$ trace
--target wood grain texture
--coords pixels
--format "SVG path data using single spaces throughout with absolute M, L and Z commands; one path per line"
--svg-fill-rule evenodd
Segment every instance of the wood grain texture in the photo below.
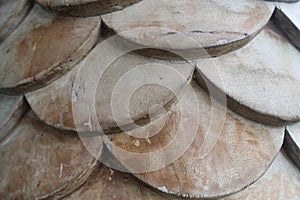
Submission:
M 37 0 L 38 3 L 43 6 L 49 9 L 59 15 L 68 16 L 78 17 L 79 16 L 84 17 L 97 16 L 115 11 L 121 10 L 131 5 L 140 1 L 142 0 L 121 0 L 123 1 L 115 0 Z
M 256 38 L 243 48 L 231 53 L 219 57 L 214 59 L 203 59 L 197 61 L 196 71 L 196 79 L 201 86 L 206 87 L 202 79 L 207 79 L 212 83 L 213 87 L 216 87 L 228 96 L 228 105 L 231 109 L 240 114 L 255 121 L 272 125 L 281 125 L 300 120 L 300 97 L 299 93 L 300 73 L 299 69 L 300 57 L 300 52 L 292 45 L 270 24 L 256 37 Z M 215 71 L 218 71 L 220 79 L 215 79 Z
M 68 130 L 73 130 L 92 131 L 93 128 L 97 130 L 97 123 L 99 122 L 103 130 L 108 133 L 115 132 L 120 132 L 119 126 L 128 129 L 133 129 L 132 120 L 139 124 L 149 123 L 149 110 L 153 105 L 158 104 L 168 109 L 169 105 L 176 101 L 175 96 L 178 93 L 191 81 L 195 66 L 188 63 L 175 63 L 142 57 L 133 53 L 126 54 L 120 57 L 118 55 L 122 48 L 118 42 L 114 41 L 108 41 L 108 46 L 104 48 L 101 42 L 89 53 L 87 57 L 72 70 L 64 76 L 44 88 L 25 94 L 30 105 L 39 118 L 48 124 L 55 127 Z M 112 96 L 121 79 L 128 73 L 130 78 L 124 80 L 121 85 L 129 86 L 120 92 L 115 92 L 118 96 L 123 102 L 113 107 L 116 109 L 122 108 L 128 104 L 127 112 L 121 114 L 122 121 L 117 125 L 111 106 Z M 135 90 L 129 91 L 132 92 L 128 103 L 123 96 L 131 84 L 149 78 L 154 81 L 143 85 Z M 160 83 L 171 85 L 175 93 L 173 93 L 165 87 L 159 86 Z M 178 73 L 181 78 L 175 79 L 173 75 L 168 70 L 174 73 Z M 103 60 L 109 60 L 113 61 L 110 65 L 106 66 Z M 90 84 L 95 83 L 96 88 L 94 94 Z M 101 57 L 102 51 L 106 51 L 108 55 Z M 96 112 L 96 116 L 94 117 L 91 110 L 95 108 Z M 74 105 L 80 105 L 78 110 L 74 110 Z M 139 71 L 139 66 L 147 66 Z M 74 112 L 78 116 L 74 122 Z M 167 69 L 159 65 L 164 65 L 169 68 Z M 129 112 L 130 116 L 124 116 Z M 155 112 L 161 109 L 154 109 Z M 92 103 L 95 99 L 95 104 Z
M 97 166 L 97 160 L 89 154 L 81 142 L 78 136 L 67 132 L 63 132 L 47 126 L 33 117 L 28 113 L 7 138 L 0 143 L 0 150 L 1 154 L 0 161 L 1 168 L 0 173 L 1 178 L 0 183 L 0 199 L 58 199 L 68 194 L 73 191 L 85 182 Z M 99 158 L 102 150 L 102 143 L 99 147 Z
M 0 88 L 1 92 L 18 94 L 23 93 L 42 87 L 61 76 L 73 67 L 77 62 L 83 58 L 96 42 L 98 36 L 101 20 L 99 17 L 91 18 L 62 18 L 56 17 L 46 12 L 36 5 L 16 30 L 6 40 L 1 43 L 0 48 L 1 59 L 0 68 Z
M 120 11 L 102 16 L 104 23 L 121 37 L 127 39 L 129 42 L 137 44 L 147 48 L 162 50 L 172 50 L 188 58 L 193 58 L 207 56 L 207 53 L 212 56 L 221 55 L 239 48 L 244 45 L 263 28 L 270 18 L 273 12 L 274 6 L 268 5 L 264 1 L 232 0 L 227 1 L 215 0 L 202 1 L 198 0 L 191 1 L 185 0 L 177 1 L 169 0 L 165 1 L 155 0 L 143 0 L 142 2 Z M 149 51 L 149 55 L 163 58 L 174 57 L 174 56 L 155 53 L 151 55 L 153 52 Z M 206 50 L 204 53 L 203 48 Z
M 298 3 L 289 4 L 283 3 L 276 3 L 276 8 L 274 13 L 272 17 L 273 22 L 276 26 L 289 40 L 292 44 L 294 44 L 297 49 L 300 50 L 300 11 L 299 13 L 300 7 L 300 2 L 296 2 Z
M 26 104 L 23 96 L 9 96 L 1 94 L 0 95 L 0 141 L 2 141 L 10 132 L 17 124 L 20 120 L 21 118 L 28 108 L 28 105 Z
M 287 153 L 287 154 L 292 160 L 299 169 L 300 169 L 300 124 L 298 123 L 294 124 L 293 124 L 286 127 L 286 132 L 285 137 L 284 148 Z
M 195 99 L 185 99 L 185 101 L 190 102 L 190 108 L 184 107 L 180 109 L 175 107 L 169 112 L 165 124 L 161 130 L 155 135 L 145 139 L 136 138 L 131 135 L 141 135 L 146 134 L 157 126 L 154 122 L 146 128 L 138 130 L 134 130 L 128 133 L 116 134 L 109 135 L 108 137 L 113 144 L 109 147 L 112 153 L 121 163 L 126 169 L 130 164 L 134 167 L 141 165 L 151 166 L 157 164 L 148 162 L 146 157 L 144 162 L 131 160 L 124 154 L 118 154 L 117 147 L 129 152 L 141 153 L 154 152 L 164 147 L 179 134 L 177 132 L 180 122 L 188 126 L 196 119 L 192 111 L 198 105 L 201 114 L 199 128 L 193 143 L 181 157 L 173 163 L 160 170 L 147 173 L 133 174 L 138 178 L 155 189 L 167 194 L 189 198 L 215 198 L 234 193 L 239 191 L 250 185 L 264 174 L 278 153 L 283 143 L 284 132 L 284 128 L 278 128 L 270 127 L 253 122 L 239 116 L 228 110 L 226 116 L 223 127 L 221 121 L 215 122 L 221 126 L 221 132 L 216 144 L 206 156 L 202 155 L 202 147 L 208 142 L 205 136 L 209 128 L 211 116 L 211 102 L 209 96 L 199 87 L 193 83 L 193 87 L 198 97 L 199 104 L 195 105 Z M 182 119 L 179 123 L 180 113 L 184 112 L 189 109 L 190 117 Z M 169 157 L 168 151 L 164 151 L 165 158 Z M 212 125 L 211 130 L 217 131 L 217 127 Z M 209 134 L 208 140 L 215 136 L 215 134 Z M 166 162 L 163 159 L 156 162 Z
M 295 200 L 300 200 L 300 171 L 296 167 L 287 157 L 284 152 L 281 151 L 265 174 L 255 183 L 244 190 L 238 193 L 221 200 L 232 200 L 249 199 L 266 200 L 264 199 L 281 200 L 288 200 L 286 199 Z
M 33 1 L 31 0 L 1 0 L 0 5 L 0 43 L 8 36 L 9 36 L 29 12 L 33 5 Z

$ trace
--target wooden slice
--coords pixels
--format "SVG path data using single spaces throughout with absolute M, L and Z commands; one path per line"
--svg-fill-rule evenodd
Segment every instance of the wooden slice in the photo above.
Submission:
M 0 95 L 0 141 L 2 141 L 9 133 L 15 126 L 18 123 L 28 107 L 24 100 L 24 96 L 9 96 L 1 94 Z
M 231 0 L 227 1 L 217 0 L 211 0 L 207 1 L 197 0 L 192 1 L 186 0 L 177 1 L 169 0 L 164 1 L 158 0 L 143 0 L 142 2 L 120 11 L 102 16 L 104 23 L 121 37 L 125 38 L 129 41 L 147 48 L 159 50 L 173 50 L 177 53 L 186 58 L 195 58 L 209 55 L 216 56 L 229 52 L 244 45 L 256 35 L 269 20 L 273 12 L 274 6 L 267 6 L 267 3 L 262 1 L 238 0 Z M 148 55 L 164 58 L 172 58 L 175 56 L 167 53 L 148 51 Z M 204 47 L 205 52 L 201 51 Z
M 99 17 L 91 18 L 60 18 L 49 14 L 36 5 L 16 30 L 6 40 L 1 43 L 0 48 L 1 59 L 0 68 L 0 90 L 7 93 L 13 93 L 17 94 L 24 93 L 43 86 L 62 75 L 72 68 L 77 62 L 83 58 L 96 42 L 98 35 L 101 21 Z
M 48 127 L 28 114 L 22 120 L 9 136 L 0 144 L 0 149 L 1 155 L 0 159 L 1 167 L 0 173 L 1 177 L 0 184 L 0 199 L 58 199 L 70 193 L 84 183 L 97 166 L 97 159 L 91 156 L 81 142 L 78 136 L 72 133 L 60 131 L 56 129 Z M 102 143 L 98 146 L 99 157 L 102 150 Z
M 263 176 L 255 183 L 244 190 L 234 195 L 225 198 L 222 200 L 230 200 L 251 199 L 255 199 L 259 200 L 272 199 L 276 200 L 283 199 L 287 199 L 300 200 L 300 172 L 286 156 L 284 152 L 280 152 L 280 153 L 275 160 L 271 166 Z
M 197 60 L 196 80 L 205 88 L 203 79 L 207 79 L 215 86 L 228 96 L 228 106 L 236 112 L 252 120 L 263 123 L 273 125 L 281 125 L 300 120 L 300 73 L 299 69 L 300 57 L 300 52 L 292 45 L 273 27 L 269 24 L 256 38 L 243 48 L 231 53 L 216 58 Z M 215 73 L 217 69 L 221 80 L 215 78 Z M 201 72 L 203 76 L 199 76 Z
M 283 142 L 284 128 L 278 128 L 270 127 L 256 123 L 239 116 L 231 111 L 226 111 L 226 117 L 223 125 L 222 120 L 213 122 L 216 124 L 211 126 L 210 121 L 212 114 L 211 102 L 208 95 L 199 87 L 194 84 L 192 84 L 198 98 L 198 104 L 200 112 L 200 123 L 193 143 L 187 150 L 178 160 L 162 169 L 146 173 L 133 174 L 142 181 L 148 184 L 152 187 L 164 193 L 189 198 L 215 198 L 234 193 L 239 191 L 253 183 L 256 180 L 266 171 L 278 153 Z M 158 159 L 154 162 L 147 162 L 148 157 L 145 155 L 145 163 L 130 159 L 124 154 L 119 154 L 116 148 L 120 148 L 128 152 L 141 153 L 154 152 L 166 146 L 180 133 L 176 133 L 180 124 L 188 129 L 183 133 L 187 136 L 190 125 L 196 117 L 192 111 L 197 106 L 194 99 L 188 98 L 182 101 L 187 101 L 189 107 L 175 108 L 170 111 L 164 127 L 154 136 L 145 139 L 141 139 L 131 136 L 138 134 L 145 134 L 156 127 L 155 121 L 147 129 L 134 130 L 126 134 L 114 134 L 108 136 L 113 144 L 109 147 L 114 155 L 128 171 L 132 171 L 128 166 L 134 167 L 141 165 L 146 165 L 150 166 L 155 165 L 159 162 L 165 162 L 172 153 L 165 150 L 163 151 L 165 156 L 162 160 Z M 203 147 L 217 136 L 214 132 L 219 130 L 215 125 L 221 126 L 221 131 L 216 143 L 208 154 L 203 156 L 202 153 Z M 188 111 L 190 114 L 188 118 L 184 118 L 179 122 L 179 114 Z M 179 145 L 185 141 L 182 139 Z M 191 96 L 190 93 L 185 96 Z M 105 143 L 109 144 L 105 139 Z
M 123 1 L 115 0 L 62 0 L 64 1 L 58 0 L 37 0 L 38 3 L 43 6 L 49 9 L 59 15 L 68 16 L 81 16 L 85 17 L 92 16 L 96 16 L 124 9 L 124 8 L 140 1 L 142 0 L 121 0 Z
M 87 183 L 78 190 L 64 199 L 65 200 L 74 200 L 89 199 L 93 200 L 100 199 L 109 199 L 122 200 L 126 199 L 131 200 L 131 199 L 138 200 L 166 200 L 171 198 L 164 197 L 157 193 L 147 188 L 140 183 L 135 180 L 132 175 L 125 173 L 119 172 L 104 166 L 101 166 L 90 178 Z
M 14 30 L 27 14 L 30 10 L 33 4 L 33 0 L 1 0 L 0 5 L 0 42 L 1 42 Z
M 291 4 L 281 3 L 276 3 L 276 8 L 273 16 L 272 19 L 273 22 L 280 31 L 289 39 L 292 44 L 294 44 L 297 49 L 300 50 L 300 36 L 299 38 L 300 32 L 300 11 L 299 13 L 300 7 L 300 2 Z
M 125 129 L 134 129 L 134 123 L 141 124 L 149 123 L 149 110 L 153 105 L 158 104 L 168 109 L 169 105 L 176 101 L 176 96 L 191 80 L 194 70 L 194 65 L 184 62 L 178 63 L 174 63 L 148 58 L 131 53 L 121 56 L 120 52 L 123 47 L 119 45 L 119 39 L 100 42 L 90 53 L 90 54 L 71 71 L 46 87 L 25 95 L 30 105 L 39 118 L 48 124 L 55 127 L 68 130 L 94 131 L 98 131 L 97 124 L 99 123 L 104 131 L 108 133 L 115 132 L 120 132 L 120 126 Z M 159 113 L 159 108 L 153 109 L 154 117 L 157 110 Z M 80 106 L 75 111 L 73 107 L 77 105 Z M 112 107 L 116 111 L 123 111 L 120 113 L 113 112 Z M 113 101 L 113 94 L 118 98 Z M 132 88 L 136 84 L 141 87 Z M 162 87 L 165 85 L 171 86 L 170 88 Z M 93 109 L 97 111 L 93 116 Z M 115 105 L 111 103 L 118 101 Z M 117 90 L 117 86 L 122 87 Z M 139 84 L 145 80 L 145 83 Z M 128 101 L 125 99 L 129 97 Z
M 288 155 L 298 167 L 300 170 L 300 124 L 298 123 L 295 124 L 287 126 L 286 131 L 285 137 L 284 148 Z

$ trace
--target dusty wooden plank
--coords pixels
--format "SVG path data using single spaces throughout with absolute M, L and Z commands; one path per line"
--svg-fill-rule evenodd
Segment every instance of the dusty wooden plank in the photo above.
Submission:
M 159 158 L 154 162 L 150 162 L 149 156 L 145 156 L 143 161 L 135 160 L 135 157 L 130 157 L 128 152 L 141 153 L 145 153 L 154 152 L 168 145 L 180 133 L 176 132 L 180 124 L 186 128 L 183 129 L 185 135 L 188 135 L 190 125 L 192 124 L 196 117 L 193 111 L 195 106 L 199 106 L 200 115 L 200 121 L 198 131 L 192 144 L 182 156 L 178 160 L 162 169 L 151 172 L 133 174 L 138 178 L 152 187 L 164 193 L 190 198 L 214 198 L 219 197 L 237 192 L 250 185 L 264 174 L 278 153 L 283 143 L 284 131 L 283 127 L 279 128 L 271 127 L 256 123 L 239 116 L 231 111 L 227 110 L 223 127 L 221 121 L 217 121 L 211 127 L 213 131 L 208 136 L 208 140 L 216 136 L 214 131 L 218 131 L 217 123 L 221 128 L 221 132 L 214 147 L 204 157 L 202 148 L 207 141 L 206 135 L 210 125 L 210 120 L 212 116 L 210 99 L 206 92 L 194 84 L 193 86 L 198 98 L 199 104 L 195 104 L 195 99 L 187 98 L 182 101 L 187 101 L 188 107 L 177 108 L 175 107 L 169 112 L 165 124 L 156 135 L 144 139 L 131 136 L 134 135 L 146 135 L 160 125 L 155 121 L 150 125 L 141 129 L 136 129 L 127 133 L 109 135 L 108 137 L 113 145 L 110 144 L 107 139 L 103 139 L 113 154 L 121 163 L 125 167 L 131 172 L 137 171 L 140 167 L 154 166 L 159 162 L 165 162 L 172 153 L 164 150 L 164 158 Z M 180 122 L 180 113 L 184 112 L 191 113 L 185 118 Z M 117 147 L 127 152 L 121 154 Z M 182 139 L 179 144 L 184 143 L 186 139 Z M 193 96 L 189 94 L 186 96 Z
M 0 48 L 1 59 L 0 68 L 0 90 L 7 93 L 24 93 L 37 88 L 41 87 L 62 75 L 72 68 L 79 60 L 83 58 L 96 42 L 98 36 L 101 20 L 99 17 L 91 18 L 64 18 L 56 17 L 46 12 L 36 5 L 13 33 L 6 40 L 1 43 Z
M 287 153 L 287 154 L 298 167 L 300 170 L 300 125 L 299 123 L 295 123 L 297 124 L 290 125 L 286 127 L 286 133 L 285 137 L 284 148 Z
M 300 200 L 300 172 L 287 157 L 284 152 L 280 152 L 278 156 L 277 156 L 275 160 L 267 171 L 258 181 L 244 190 L 234 195 L 225 198 L 222 200 L 254 199 L 260 200 L 271 199 L 287 199 Z
M 0 173 L 1 177 L 0 184 L 1 189 L 0 194 L 0 199 L 46 199 L 44 198 L 58 199 L 68 194 L 73 191 L 85 182 L 98 165 L 97 164 L 98 160 L 91 156 L 81 142 L 79 138 L 76 134 L 68 132 L 64 132 L 47 126 L 33 117 L 28 113 L 7 138 L 0 143 L 0 149 L 1 155 L 0 159 L 1 167 Z M 99 157 L 102 150 L 102 144 L 98 144 L 98 151 Z
M 121 37 L 126 38 L 129 42 L 137 44 L 147 48 L 157 49 L 172 50 L 179 54 L 189 58 L 195 58 L 209 55 L 214 56 L 226 53 L 245 45 L 267 23 L 273 12 L 274 6 L 270 5 L 263 1 L 233 0 L 226 1 L 216 0 L 203 1 L 199 0 L 190 1 L 186 0 L 178 1 L 168 0 L 164 1 L 156 0 L 143 0 L 142 2 L 120 11 L 102 16 L 104 23 Z M 150 51 L 146 51 L 148 55 L 164 58 L 174 58 L 174 55 L 160 52 Z M 204 47 L 205 52 L 201 51 Z
M 39 118 L 48 124 L 55 127 L 68 130 L 73 130 L 92 131 L 92 129 L 98 130 L 97 123 L 99 122 L 102 128 L 106 132 L 120 132 L 119 127 L 130 129 L 134 128 L 133 122 L 140 124 L 148 123 L 150 118 L 149 110 L 153 105 L 158 104 L 162 107 L 152 110 L 155 118 L 155 112 L 160 110 L 164 106 L 167 110 L 169 105 L 176 101 L 176 96 L 191 80 L 194 70 L 194 66 L 189 63 L 183 62 L 176 63 L 148 58 L 131 53 L 121 56 L 119 54 L 122 48 L 118 40 L 113 40 L 106 41 L 106 47 L 102 41 L 72 70 L 64 76 L 44 88 L 26 94 L 27 99 L 32 108 Z M 117 95 L 117 99 L 123 100 L 117 105 L 113 105 L 113 94 Z M 116 88 L 122 85 L 126 87 L 117 92 Z M 123 109 L 121 113 L 113 113 L 112 107 L 117 111 Z M 139 88 L 132 88 L 135 84 L 139 84 Z M 96 111 L 96 116 L 92 115 L 94 107 Z M 107 61 L 113 61 L 108 65 L 104 64 Z M 97 86 L 94 94 L 92 87 Z M 74 110 L 75 105 L 79 106 L 78 110 Z M 169 89 L 160 85 L 169 85 Z M 146 79 L 149 82 L 139 83 Z M 126 97 L 130 97 L 127 103 Z M 120 85 L 119 81 L 123 81 Z M 129 112 L 130 116 L 126 116 Z
M 231 109 L 240 114 L 255 121 L 272 125 L 281 125 L 300 120 L 300 97 L 299 93 L 300 87 L 300 73 L 299 69 L 300 57 L 300 52 L 292 45 L 270 24 L 257 36 L 257 37 L 246 46 L 234 52 L 219 57 L 214 59 L 206 59 L 198 60 L 197 67 L 196 79 L 204 88 L 205 86 L 203 79 L 207 79 L 212 83 L 212 87 L 216 87 L 227 95 L 228 99 L 228 104 Z M 217 79 L 215 75 L 217 69 L 221 79 Z M 203 76 L 199 76 L 201 72 Z
M 131 5 L 140 1 L 142 0 L 121 0 L 123 1 L 115 0 L 37 0 L 38 3 L 43 6 L 49 9 L 59 15 L 68 16 L 84 16 L 82 17 L 96 16 L 108 13 L 115 11 L 121 10 Z
M 285 3 L 276 3 L 276 8 L 274 13 L 272 17 L 272 21 L 281 32 L 288 38 L 291 43 L 295 45 L 298 50 L 300 50 L 300 11 L 299 13 L 300 7 L 300 2 L 296 2 L 298 3 L 289 4 Z
M 14 30 L 27 14 L 29 12 L 33 5 L 33 1 L 31 0 L 1 0 L 0 5 L 0 42 L 1 42 Z
M 11 96 L 0 94 L 0 141 L 2 141 L 9 133 L 15 126 L 20 120 L 21 118 L 28 108 L 27 104 L 26 104 L 23 96 Z

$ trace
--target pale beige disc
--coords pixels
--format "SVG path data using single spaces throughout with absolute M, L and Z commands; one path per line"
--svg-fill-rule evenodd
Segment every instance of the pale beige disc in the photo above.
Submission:
M 0 183 L 0 199 L 46 199 L 44 198 L 58 199 L 68 194 L 73 191 L 85 182 L 98 165 L 97 159 L 91 156 L 81 142 L 78 136 L 69 132 L 64 132 L 47 126 L 43 123 L 34 118 L 31 114 L 27 114 L 16 127 L 0 144 L 0 150 L 1 154 L 0 161 L 1 168 L 0 173 L 1 178 Z M 102 150 L 101 142 L 98 146 L 98 156 L 100 157 Z
M 204 88 L 205 86 L 203 79 L 207 79 L 220 90 L 228 96 L 228 105 L 231 109 L 240 114 L 257 122 L 273 125 L 281 125 L 300 120 L 300 64 L 300 52 L 283 36 L 269 23 L 259 35 L 243 48 L 228 54 L 216 58 L 206 59 L 198 59 L 196 69 L 196 79 Z M 216 78 L 216 70 L 220 78 Z
M 274 7 L 262 1 L 240 0 L 229 0 L 225 1 L 221 0 L 192 0 L 194 1 L 186 0 L 177 1 L 171 0 L 143 0 L 143 1 L 123 10 L 102 16 L 104 23 L 121 37 L 126 39 L 130 42 L 140 45 L 146 48 L 172 50 L 188 58 L 207 56 L 207 53 L 213 56 L 224 54 L 240 47 L 244 45 L 261 30 L 271 17 Z M 148 55 L 154 53 L 156 57 L 174 57 L 174 55 L 160 54 L 149 50 Z M 208 52 L 203 52 L 203 48 Z
M 283 143 L 284 132 L 284 128 L 278 128 L 262 125 L 248 120 L 228 110 L 227 110 L 223 127 L 221 118 L 211 126 L 210 119 L 216 120 L 216 118 L 212 118 L 211 102 L 207 93 L 198 86 L 193 83 L 193 87 L 197 95 L 199 103 L 195 105 L 195 100 L 188 98 L 182 101 L 187 101 L 189 106 L 180 108 L 174 107 L 168 114 L 165 126 L 155 135 L 146 139 L 134 137 L 131 135 L 144 135 L 140 132 L 146 134 L 157 127 L 156 120 L 150 125 L 142 129 L 136 129 L 127 133 L 109 135 L 108 137 L 113 144 L 108 146 L 112 153 L 128 171 L 134 172 L 140 165 L 145 167 L 156 165 L 160 162 L 165 162 L 168 157 L 172 155 L 172 151 L 167 151 L 165 147 L 178 136 L 177 130 L 180 125 L 186 126 L 184 134 L 188 134 L 190 125 L 196 118 L 192 110 L 199 105 L 200 115 L 200 122 L 197 133 L 192 144 L 182 156 L 178 160 L 162 169 L 150 172 L 133 174 L 138 178 L 152 187 L 164 193 L 182 197 L 195 198 L 215 198 L 234 193 L 239 191 L 250 185 L 264 174 L 278 153 Z M 145 156 L 144 160 L 139 161 L 129 156 L 131 152 L 142 153 L 154 152 L 163 149 L 164 159 L 157 158 L 154 162 L 150 162 L 150 157 Z M 203 148 L 216 138 L 216 142 L 207 154 L 203 154 Z M 179 116 L 185 112 L 190 113 L 189 117 L 180 120 Z M 126 154 L 120 154 L 117 148 L 125 150 Z M 214 133 L 218 130 L 219 123 L 222 131 L 218 134 Z M 178 145 L 181 145 L 185 139 L 182 139 Z M 105 144 L 109 144 L 105 139 Z M 193 96 L 189 94 L 186 96 Z
M 101 21 L 100 17 L 88 18 L 67 18 L 57 17 L 46 12 L 40 6 L 36 5 L 30 12 L 24 20 L 12 34 L 4 41 L 0 45 L 0 53 L 1 57 L 0 70 L 0 90 L 7 93 L 25 93 L 34 89 L 39 88 L 56 79 L 61 76 L 73 67 L 78 61 L 82 59 L 93 46 L 97 40 Z

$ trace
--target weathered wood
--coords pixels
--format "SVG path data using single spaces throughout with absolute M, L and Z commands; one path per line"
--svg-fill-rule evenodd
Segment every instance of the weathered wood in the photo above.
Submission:
M 152 105 L 158 104 L 168 109 L 169 105 L 176 101 L 176 95 L 191 81 L 195 66 L 185 62 L 175 63 L 147 58 L 131 53 L 122 56 L 118 55 L 123 48 L 118 41 L 111 40 L 105 42 L 106 46 L 101 42 L 72 70 L 64 76 L 44 88 L 25 94 L 30 105 L 39 118 L 48 124 L 55 127 L 68 130 L 87 131 L 98 131 L 97 124 L 99 122 L 103 130 L 108 133 L 115 132 L 120 132 L 119 126 L 129 130 L 134 128 L 132 120 L 136 123 L 141 124 L 148 123 L 150 118 L 149 111 Z M 112 106 L 115 110 L 121 108 L 126 110 L 119 115 L 122 119 L 119 125 L 113 114 Z M 136 83 L 143 82 L 143 80 L 151 80 L 140 87 L 131 91 L 130 87 Z M 113 91 L 117 98 L 123 101 L 117 105 L 112 105 L 112 99 Z M 120 85 L 118 81 L 123 81 L 121 85 L 126 86 L 120 91 L 116 93 L 116 87 Z M 132 92 L 128 103 L 126 100 L 126 92 Z M 165 84 L 170 86 L 174 93 L 164 87 L 160 86 Z M 74 105 L 80 105 L 79 111 L 74 110 Z M 97 86 L 94 94 L 91 83 Z M 78 122 L 74 124 L 74 111 Z M 105 64 L 105 61 L 112 61 L 109 66 Z M 96 116 L 92 115 L 94 107 L 96 111 Z M 154 118 L 156 112 L 161 109 L 154 109 Z M 131 116 L 126 116 L 129 112 Z M 95 104 L 92 103 L 95 99 Z
M 30 10 L 33 5 L 33 1 L 31 0 L 1 0 L 0 5 L 0 43 L 14 30 L 27 14 Z
M 196 79 L 204 88 L 205 86 L 203 79 L 207 79 L 213 84 L 212 87 L 216 87 L 227 95 L 228 99 L 228 106 L 236 112 L 248 118 L 258 122 L 273 125 L 281 125 L 300 120 L 300 73 L 299 69 L 300 57 L 300 52 L 292 45 L 270 24 L 257 36 L 257 37 L 246 46 L 234 52 L 215 58 L 198 60 L 196 68 Z M 217 70 L 221 79 L 216 79 L 215 73 Z
M 278 156 L 264 175 L 255 183 L 244 190 L 236 194 L 227 197 L 222 200 L 230 200 L 251 199 L 261 200 L 270 199 L 287 199 L 300 200 L 300 172 L 287 157 L 284 152 L 280 152 Z
M 99 17 L 89 18 L 61 18 L 51 15 L 36 5 L 24 20 L 12 34 L 1 43 L 0 48 L 1 59 L 0 68 L 0 90 L 7 93 L 13 93 L 17 94 L 24 93 L 43 86 L 61 76 L 73 67 L 77 62 L 83 58 L 96 42 L 99 31 L 101 19 Z
M 143 0 L 142 2 L 120 11 L 102 16 L 104 23 L 121 37 L 125 38 L 130 42 L 151 49 L 144 54 L 162 58 L 174 58 L 175 55 L 164 52 L 157 52 L 152 49 L 175 51 L 177 53 L 186 58 L 196 58 L 210 55 L 213 56 L 221 55 L 239 48 L 249 42 L 268 21 L 272 14 L 274 7 L 262 1 L 234 0 L 224 1 L 220 0 L 208 1 L 196 0 L 192 1 L 186 0 L 177 1 L 169 0 L 164 1 L 158 0 Z M 206 50 L 204 53 L 203 48 Z
M 133 137 L 132 135 L 146 135 L 157 126 L 156 121 L 147 127 L 142 129 L 136 129 L 128 133 L 116 134 L 107 136 L 114 145 L 110 145 L 111 152 L 121 163 L 128 171 L 133 172 L 141 166 L 152 166 L 157 164 L 157 162 L 165 162 L 172 152 L 164 151 L 165 157 L 160 160 L 158 157 L 155 163 L 151 163 L 146 155 L 143 162 L 127 156 L 128 154 L 119 154 L 117 148 L 121 148 L 127 152 L 142 153 L 154 152 L 164 147 L 180 133 L 176 133 L 180 124 L 186 128 L 184 134 L 188 135 L 190 124 L 192 124 L 196 117 L 193 111 L 195 106 L 199 106 L 200 115 L 200 121 L 198 131 L 192 144 L 182 156 L 173 163 L 160 170 L 147 173 L 140 173 L 134 174 L 135 176 L 152 187 L 162 192 L 178 196 L 193 198 L 214 198 L 238 192 L 251 184 L 264 174 L 278 153 L 283 143 L 284 128 L 279 128 L 271 127 L 259 124 L 246 119 L 230 111 L 226 111 L 226 118 L 222 127 L 222 118 L 210 127 L 210 121 L 212 112 L 211 102 L 208 95 L 199 87 L 193 84 L 193 86 L 198 98 L 199 104 L 195 104 L 195 99 L 188 98 L 180 100 L 186 101 L 189 106 L 180 108 L 176 107 L 169 112 L 166 122 L 162 129 L 154 136 L 145 139 Z M 214 137 L 218 130 L 217 123 L 220 127 L 221 131 L 216 144 L 206 156 L 202 155 L 202 147 Z M 183 111 L 189 113 L 189 117 L 185 118 L 180 122 L 180 115 Z M 206 137 L 207 131 L 211 128 L 213 131 Z M 105 145 L 110 143 L 104 138 Z M 183 138 L 179 145 L 185 142 Z M 187 96 L 193 96 L 187 93 Z M 222 112 L 221 108 L 218 112 Z
M 300 7 L 300 2 L 291 4 L 281 3 L 276 3 L 276 8 L 274 13 L 272 17 L 272 21 L 281 32 L 288 38 L 291 43 L 295 45 L 295 46 L 299 51 L 300 49 L 300 11 L 299 13 Z
M 73 191 L 84 183 L 97 166 L 97 161 L 85 148 L 77 135 L 55 129 L 47 126 L 33 117 L 28 113 L 7 138 L 0 143 L 0 150 L 1 154 L 0 161 L 1 165 L 0 176 L 2 177 L 0 181 L 0 199 L 46 199 L 44 198 L 58 199 L 68 194 Z M 99 157 L 102 150 L 102 144 L 98 144 Z
M 28 108 L 27 104 L 26 104 L 23 96 L 9 96 L 1 94 L 0 95 L 0 141 L 2 141 L 9 133 L 15 126 L 20 120 L 23 115 Z
M 287 154 L 293 161 L 300 170 L 300 125 L 299 123 L 295 123 L 297 124 L 290 125 L 286 127 L 286 131 L 284 144 L 284 148 L 287 153 Z
M 123 1 L 115 0 L 37 0 L 38 3 L 43 6 L 49 9 L 59 15 L 76 17 L 81 16 L 83 17 L 96 16 L 108 13 L 115 11 L 121 10 L 131 5 L 140 1 L 142 0 L 121 0 Z

